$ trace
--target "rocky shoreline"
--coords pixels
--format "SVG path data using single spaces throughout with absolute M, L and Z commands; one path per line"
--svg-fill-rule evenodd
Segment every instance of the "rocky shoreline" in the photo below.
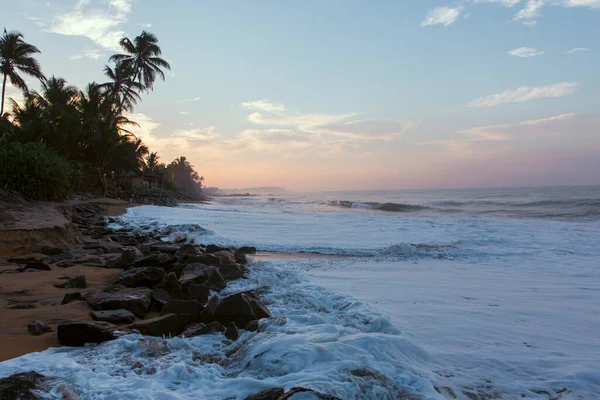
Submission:
M 218 294 L 232 281 L 245 278 L 250 268 L 247 255 L 256 253 L 256 248 L 248 247 L 231 249 L 208 244 L 165 243 L 159 234 L 134 232 L 130 229 L 110 229 L 108 225 L 112 218 L 105 218 L 102 205 L 93 203 L 74 205 L 65 214 L 77 236 L 68 245 L 63 241 L 57 246 L 47 245 L 40 248 L 39 253 L 6 259 L 0 272 L 0 280 L 3 276 L 51 274 L 59 270 L 64 273 L 53 286 L 64 293 L 60 304 L 39 304 L 26 298 L 31 294 L 26 290 L 9 293 L 11 297 L 1 296 L 11 309 L 35 309 L 39 305 L 57 308 L 74 305 L 85 312 L 81 318 L 54 319 L 50 321 L 32 320 L 23 330 L 23 335 L 43 336 L 56 335 L 59 345 L 76 346 L 113 340 L 124 334 L 134 333 L 161 338 L 187 337 L 210 334 L 224 335 L 228 340 L 235 341 L 242 330 L 260 332 L 272 316 L 266 304 L 260 298 L 260 288 L 236 293 L 223 297 Z M 38 394 L 50 385 L 57 385 L 54 379 L 31 371 L 0 378 L 0 399 L 39 398 Z M 293 388 L 286 392 L 283 388 L 272 388 L 246 398 L 254 400 L 291 399 L 295 394 L 310 392 L 317 398 L 332 399 L 336 397 L 303 388 Z M 106 271 L 104 285 L 95 284 L 90 291 L 86 269 L 97 271 L 101 269 Z M 65 399 L 77 399 L 76 391 L 61 381 Z

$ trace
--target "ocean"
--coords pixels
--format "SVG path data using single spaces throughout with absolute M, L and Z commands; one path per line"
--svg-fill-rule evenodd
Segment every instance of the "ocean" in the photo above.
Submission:
M 600 397 L 600 187 L 572 187 L 305 193 L 269 193 L 248 197 L 217 197 L 208 204 L 184 204 L 175 208 L 144 206 L 132 208 L 113 225 L 160 232 L 175 240 L 229 246 L 256 246 L 259 252 L 304 253 L 290 258 L 255 258 L 248 278 L 232 283 L 223 294 L 256 287 L 274 315 L 263 333 L 246 332 L 233 344 L 220 335 L 166 339 L 161 351 L 150 350 L 137 335 L 129 335 L 105 344 L 78 349 L 53 349 L 0 363 L 0 376 L 31 369 L 66 379 L 87 399 L 241 399 L 266 388 L 304 386 L 345 399 L 594 399 Z M 145 367 L 141 371 L 130 366 L 138 361 Z

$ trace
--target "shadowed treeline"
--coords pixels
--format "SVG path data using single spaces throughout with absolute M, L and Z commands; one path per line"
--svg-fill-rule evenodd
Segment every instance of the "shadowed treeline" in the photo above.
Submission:
M 184 156 L 180 157 L 169 164 L 161 163 L 158 155 L 127 129 L 138 124 L 125 116 L 124 112 L 132 112 L 141 99 L 142 94 L 151 92 L 157 79 L 165 79 L 164 71 L 170 69 L 169 63 L 163 59 L 156 35 L 144 31 L 132 40 L 125 36 L 120 42 L 123 53 L 112 55 L 104 69 L 107 81 L 102 83 L 90 82 L 83 90 L 69 84 L 65 79 L 55 76 L 46 77 L 35 57 L 40 51 L 37 47 L 25 42 L 21 32 L 5 32 L 0 39 L 0 71 L 3 80 L 0 119 L 0 187 L 17 191 L 32 199 L 61 200 L 74 190 L 119 197 L 131 196 L 136 189 L 172 191 L 188 198 L 198 199 L 203 180 Z M 19 103 L 5 95 L 8 82 L 23 92 L 23 101 Z M 31 90 L 26 80 L 30 76 L 40 81 L 40 91 Z

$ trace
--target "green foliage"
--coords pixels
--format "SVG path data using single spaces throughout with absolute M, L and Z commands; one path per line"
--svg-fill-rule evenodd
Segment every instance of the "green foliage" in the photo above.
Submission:
M 80 181 L 80 172 L 69 161 L 62 157 L 53 149 L 40 142 L 21 143 L 17 142 L 10 143 L 0 143 L 0 187 L 16 191 L 25 197 L 34 200 L 50 200 L 57 201 L 66 199 Z

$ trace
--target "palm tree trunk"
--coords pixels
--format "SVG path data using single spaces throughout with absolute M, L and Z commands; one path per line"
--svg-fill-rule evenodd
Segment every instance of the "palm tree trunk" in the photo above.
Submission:
M 7 77 L 7 75 L 5 72 L 4 76 L 2 90 L 2 95 L 0 112 L 0 116 L 1 118 L 4 114 L 4 113 L 5 93 Z
M 114 116 L 115 120 L 117 116 L 121 114 L 122 110 L 123 110 L 124 104 L 131 90 L 131 88 L 133 84 L 138 78 L 138 76 L 141 76 L 141 70 L 142 69 L 138 68 L 134 77 L 133 81 L 129 84 L 125 93 L 119 105 L 119 107 L 117 111 Z

